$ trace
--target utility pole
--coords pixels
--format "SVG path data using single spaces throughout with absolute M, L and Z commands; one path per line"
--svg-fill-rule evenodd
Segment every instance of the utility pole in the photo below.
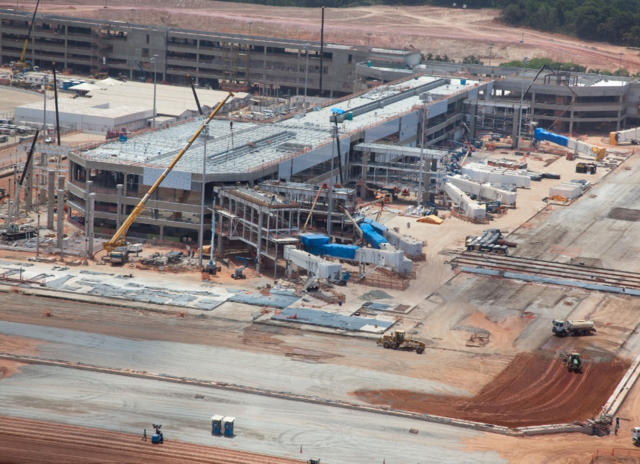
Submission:
M 320 57 L 320 65 L 319 88 L 319 96 L 322 97 L 323 87 L 323 66 L 324 44 L 324 26 L 325 8 L 323 5 L 322 10 L 321 30 Z
M 155 53 L 151 61 L 154 63 L 154 86 L 153 107 L 153 128 L 157 127 L 156 126 L 156 94 L 157 72 L 157 61 L 158 55 L 156 54 Z
M 526 67 L 530 58 L 524 56 L 523 61 L 523 72 L 522 77 L 521 94 L 518 124 L 517 139 L 516 148 L 519 152 L 520 148 L 521 132 L 522 122 L 523 110 L 524 88 L 524 80 Z

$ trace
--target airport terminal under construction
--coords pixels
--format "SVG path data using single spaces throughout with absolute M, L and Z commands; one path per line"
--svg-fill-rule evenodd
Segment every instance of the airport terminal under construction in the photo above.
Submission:
M 331 63 L 359 75 L 355 94 L 327 75 L 329 92 L 306 99 L 297 79 L 287 93 L 249 86 L 246 92 L 178 86 L 180 72 L 161 85 L 145 82 L 128 83 L 112 69 L 95 69 L 93 78 L 54 76 L 17 67 L 7 79 L 16 89 L 0 86 L 0 112 L 12 113 L 0 126 L 9 143 L 0 148 L 0 215 L 4 220 L 0 242 L 0 388 L 3 400 L 1 433 L 8 438 L 8 459 L 39 462 L 69 453 L 87 462 L 124 461 L 255 463 L 553 462 L 562 449 L 564 462 L 587 462 L 605 453 L 633 456 L 632 430 L 640 421 L 637 378 L 640 373 L 640 269 L 635 238 L 640 231 L 638 159 L 631 99 L 640 94 L 635 80 L 543 71 L 516 75 L 510 69 L 450 68 L 453 64 L 405 62 L 417 52 L 362 48 L 348 63 Z M 0 12 L 3 62 L 16 53 L 4 44 L 23 28 L 18 12 Z M 92 36 L 92 29 L 54 17 L 58 35 Z M 114 33 L 95 38 L 97 44 L 122 40 L 147 28 L 113 25 Z M 167 47 L 201 47 L 209 39 L 171 30 L 188 42 Z M 252 51 L 267 39 L 240 37 Z M 29 76 L 45 95 L 24 90 Z M 594 119 L 609 118 L 607 128 L 595 129 Z M 278 52 L 265 45 L 263 60 Z M 50 32 L 39 26 L 39 39 Z

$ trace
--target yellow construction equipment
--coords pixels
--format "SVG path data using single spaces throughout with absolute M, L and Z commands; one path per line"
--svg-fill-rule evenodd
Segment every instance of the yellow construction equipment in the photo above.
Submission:
M 405 330 L 398 330 L 390 334 L 385 334 L 378 339 L 377 344 L 382 346 L 387 349 L 391 349 L 406 348 L 411 350 L 415 349 L 417 354 L 422 354 L 426 347 L 426 343 L 412 339 L 411 335 L 407 335 Z
M 126 233 L 136 219 L 140 216 L 144 209 L 146 203 L 185 153 L 195 141 L 205 127 L 214 117 L 233 94 L 230 91 L 227 96 L 218 105 L 174 159 L 141 200 L 114 235 L 108 242 L 103 243 L 103 248 L 107 251 L 110 256 L 113 253 L 128 253 L 129 247 L 126 241 Z
M 17 73 L 22 73 L 34 70 L 33 62 L 29 61 L 25 61 L 26 54 L 29 42 L 34 25 L 37 11 L 39 6 L 40 0 L 37 0 L 33 15 L 32 20 L 29 26 L 29 30 L 25 40 L 21 55 L 19 60 L 15 63 L 14 68 Z

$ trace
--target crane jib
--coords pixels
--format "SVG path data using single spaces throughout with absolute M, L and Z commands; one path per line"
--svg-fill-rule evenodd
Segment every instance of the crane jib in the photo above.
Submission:
M 221 101 L 204 122 L 184 147 L 173 160 L 158 179 L 144 196 L 138 204 L 109 241 L 103 243 L 103 248 L 108 251 L 114 251 L 117 247 L 122 246 L 125 241 L 126 233 L 133 223 L 141 214 L 145 206 L 145 204 L 155 192 L 162 182 L 197 138 L 205 127 L 219 111 L 228 100 L 229 98 L 234 96 L 233 92 L 228 92 L 227 96 Z

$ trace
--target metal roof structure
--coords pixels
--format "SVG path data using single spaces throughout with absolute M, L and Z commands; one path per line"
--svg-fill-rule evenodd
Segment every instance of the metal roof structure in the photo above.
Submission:
M 381 86 L 354 96 L 333 102 L 323 108 L 317 107 L 309 111 L 272 123 L 249 123 L 233 121 L 233 131 L 228 120 L 213 120 L 209 125 L 209 135 L 206 139 L 206 178 L 208 182 L 239 179 L 238 175 L 259 171 L 278 165 L 284 161 L 323 147 L 333 142 L 332 131 L 335 124 L 329 121 L 333 110 L 337 108 L 353 114 L 353 119 L 338 123 L 341 142 L 350 140 L 351 135 L 366 131 L 428 106 L 441 112 L 447 111 L 446 101 L 439 105 L 440 100 L 475 87 L 479 81 L 452 79 L 443 79 L 421 75 L 398 83 Z M 87 160 L 163 168 L 169 164 L 203 122 L 200 118 L 190 122 L 176 125 L 130 138 L 125 144 L 117 141 L 104 144 L 100 147 L 77 154 Z M 202 172 L 202 162 L 205 149 L 205 134 L 198 138 L 174 169 L 195 174 L 195 181 Z M 431 94 L 428 99 L 423 98 L 425 93 Z

